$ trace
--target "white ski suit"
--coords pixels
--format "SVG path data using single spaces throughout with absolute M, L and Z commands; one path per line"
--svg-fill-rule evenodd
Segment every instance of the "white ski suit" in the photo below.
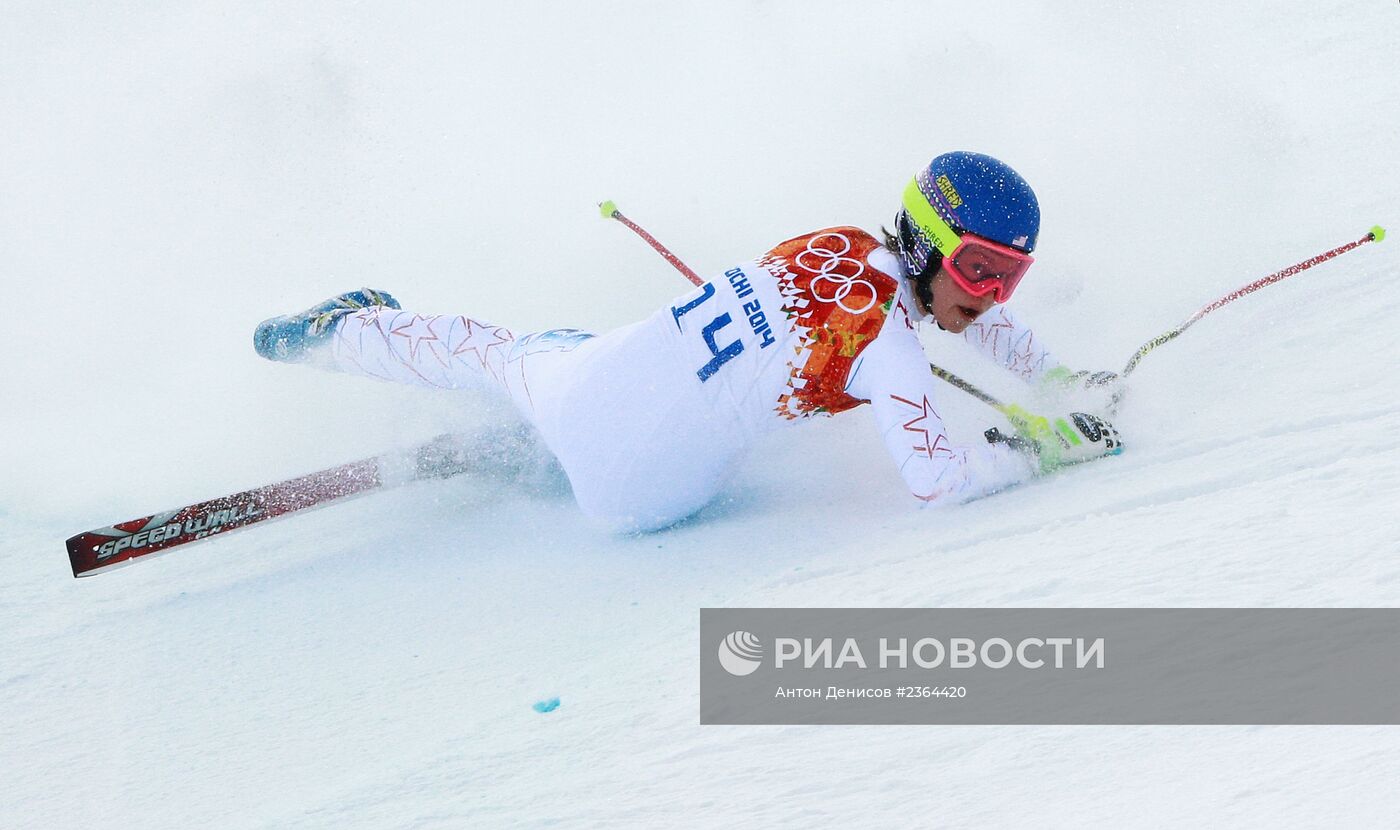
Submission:
M 484 385 L 503 389 L 560 461 L 582 510 L 620 532 L 659 529 L 691 515 L 715 498 L 738 455 L 760 435 L 782 426 L 870 403 L 886 446 L 912 495 L 922 504 L 953 501 L 983 493 L 1029 475 L 1029 463 L 1001 447 L 960 447 L 950 440 L 935 406 L 938 392 L 913 324 L 922 319 L 898 258 L 867 232 L 840 226 L 787 240 L 756 260 L 741 263 L 638 323 L 599 336 L 571 328 L 521 334 L 465 316 L 427 316 L 385 308 L 359 310 L 340 321 L 332 335 L 330 354 L 336 369 L 392 381 L 450 389 Z M 963 337 L 1000 365 L 1031 382 L 1056 364 L 1032 333 L 997 305 L 967 329 Z

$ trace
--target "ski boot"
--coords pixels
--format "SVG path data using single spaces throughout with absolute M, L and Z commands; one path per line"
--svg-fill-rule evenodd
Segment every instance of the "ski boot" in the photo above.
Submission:
M 258 354 L 267 359 L 282 362 L 300 362 L 308 359 L 313 348 L 328 343 L 335 325 L 342 317 L 364 308 L 383 307 L 398 310 L 401 304 L 386 292 L 364 288 L 344 293 L 297 314 L 271 318 L 259 324 L 254 333 L 254 346 Z

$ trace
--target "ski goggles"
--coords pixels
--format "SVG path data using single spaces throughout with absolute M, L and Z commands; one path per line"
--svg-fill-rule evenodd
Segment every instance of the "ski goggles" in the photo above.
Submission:
M 910 220 L 922 235 L 941 253 L 948 272 L 961 289 L 974 296 L 980 297 L 994 292 L 996 303 L 1004 303 L 1009 299 L 1033 261 L 1030 255 L 1010 247 L 967 232 L 961 233 L 945 221 L 920 190 L 916 179 L 905 190 L 903 205 Z

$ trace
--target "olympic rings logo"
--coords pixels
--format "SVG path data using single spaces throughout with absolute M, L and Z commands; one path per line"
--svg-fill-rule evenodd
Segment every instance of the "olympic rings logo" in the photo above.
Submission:
M 865 272 L 865 265 L 857 259 L 845 256 L 851 249 L 851 243 L 845 236 L 835 233 L 826 233 L 808 240 L 806 248 L 795 257 L 796 265 L 816 275 L 809 285 L 815 298 L 821 302 L 832 303 L 851 314 L 859 315 L 873 307 L 877 301 L 877 290 L 871 282 L 858 278 Z M 846 299 L 860 286 L 869 295 L 864 305 L 857 309 L 846 304 Z M 824 283 L 830 285 L 830 296 L 823 296 L 823 292 L 818 286 Z

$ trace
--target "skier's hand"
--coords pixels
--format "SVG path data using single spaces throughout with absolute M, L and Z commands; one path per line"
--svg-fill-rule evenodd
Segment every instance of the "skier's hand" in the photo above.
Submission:
M 1044 373 L 1041 381 L 1042 387 L 1049 391 L 1066 392 L 1077 390 L 1093 390 L 1114 386 L 1120 379 L 1120 375 L 1111 371 L 1073 371 L 1063 366 L 1058 366 Z
M 1065 466 L 1122 452 L 1122 443 L 1117 431 L 1108 421 L 1090 414 L 1077 412 L 1051 419 L 1031 413 L 1018 405 L 1009 405 L 1003 411 L 1016 430 L 1016 436 L 1008 437 L 993 429 L 987 431 L 986 436 L 989 443 L 1005 443 L 1012 448 L 1034 456 L 1043 474 Z

